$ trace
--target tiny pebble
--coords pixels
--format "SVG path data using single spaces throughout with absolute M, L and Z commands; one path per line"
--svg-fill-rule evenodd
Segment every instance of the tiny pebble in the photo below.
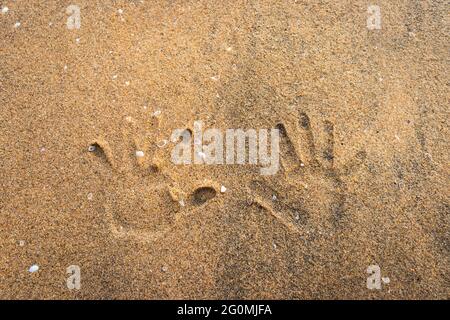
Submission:
M 9 10 L 9 8 L 5 6 L 6 7 L 3 7 L 1 12 L 3 13 L 1 14 L 6 14 Z
M 88 193 L 87 198 L 89 199 L 87 200 L 92 200 L 93 198 L 93 194 L 92 193 Z
M 277 200 L 277 196 L 276 195 L 272 195 L 272 200 L 275 201 Z
M 156 117 L 160 115 L 161 114 L 161 110 L 156 110 L 155 113 L 154 111 L 152 115 Z
M 180 206 L 184 207 L 185 205 L 185 203 L 183 199 L 179 201 Z
M 23 247 L 25 245 L 25 241 L 24 240 L 20 240 L 19 242 L 19 246 Z
M 39 266 L 37 265 L 32 265 L 29 269 L 28 271 L 31 273 L 37 272 L 39 270 Z
M 88 151 L 90 152 L 94 152 L 96 149 L 95 145 L 91 145 L 88 147 Z
M 20 22 L 16 22 L 14 25 L 15 28 L 19 28 L 21 24 Z
M 126 81 L 125 84 L 127 86 L 131 85 L 130 84 L 130 81 Z
M 220 191 L 223 193 L 225 193 L 227 189 L 226 187 L 222 185 Z
M 219 76 L 213 76 L 212 75 L 211 80 L 216 81 L 220 80 L 219 79 Z
M 123 9 L 118 9 L 118 13 L 121 14 L 123 14 Z
M 139 157 L 144 157 L 144 152 L 139 150 L 137 151 L 136 152 L 136 156 Z
M 162 266 L 161 270 L 163 271 L 161 272 L 167 272 L 168 269 L 167 266 Z

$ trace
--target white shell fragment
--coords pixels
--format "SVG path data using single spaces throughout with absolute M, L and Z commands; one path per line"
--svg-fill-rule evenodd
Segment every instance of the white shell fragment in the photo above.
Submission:
M 227 189 L 226 187 L 222 185 L 220 191 L 222 192 L 220 193 L 225 193 Z
M 95 145 L 91 145 L 88 147 L 88 151 L 90 152 L 94 152 L 96 150 L 96 146 Z
M 136 152 L 136 157 L 138 157 L 139 158 L 144 157 L 144 152 L 139 150 L 137 151 Z
M 166 139 L 159 141 L 157 144 L 158 147 L 161 148 L 165 147 L 167 145 L 168 141 L 169 140 L 164 140 Z
M 39 266 L 37 265 L 32 265 L 29 269 L 28 271 L 31 273 L 37 272 L 39 270 Z

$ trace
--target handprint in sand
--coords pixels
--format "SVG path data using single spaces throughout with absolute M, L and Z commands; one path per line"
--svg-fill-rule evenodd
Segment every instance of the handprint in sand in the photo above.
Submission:
M 310 120 L 306 113 L 300 112 L 295 117 L 294 123 L 287 124 L 279 123 L 276 127 L 280 132 L 280 153 L 282 168 L 276 175 L 255 179 L 250 183 L 249 190 L 252 202 L 262 207 L 290 230 L 296 232 L 326 232 L 340 224 L 345 214 L 345 206 L 347 191 L 344 179 L 358 167 L 362 164 L 366 156 L 365 152 L 357 152 L 353 159 L 347 164 L 340 168 L 335 167 L 334 150 L 334 125 L 326 120 L 323 124 L 325 140 L 323 148 L 320 152 L 316 149 L 316 144 Z
M 94 157 L 110 169 L 107 179 L 105 209 L 105 219 L 107 226 L 114 237 L 149 242 L 155 241 L 165 236 L 176 224 L 181 217 L 202 210 L 203 205 L 216 197 L 218 187 L 213 183 L 204 182 L 192 186 L 192 191 L 188 196 L 181 190 L 167 172 L 163 161 L 155 156 L 159 148 L 164 148 L 169 141 L 158 138 L 160 119 L 154 116 L 146 127 L 139 126 L 133 118 L 127 117 L 121 134 L 123 150 L 117 157 L 110 145 L 105 139 L 98 138 L 91 142 L 89 149 Z

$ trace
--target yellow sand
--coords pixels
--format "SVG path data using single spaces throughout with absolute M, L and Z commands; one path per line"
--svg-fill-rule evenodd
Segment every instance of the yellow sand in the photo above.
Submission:
M 179 298 L 380 299 L 450 298 L 449 251 L 448 56 L 449 15 L 445 1 L 372 1 L 381 7 L 382 30 L 367 30 L 367 1 L 202 1 L 110 1 L 76 0 L 81 9 L 81 29 L 67 30 L 67 1 L 3 1 L 10 11 L 0 16 L 0 299 L 172 299 Z M 174 165 L 170 159 L 173 141 L 160 149 L 156 144 L 169 139 L 174 128 L 193 128 L 194 120 L 203 120 L 205 128 L 282 128 L 282 168 L 276 176 L 262 177 L 256 165 Z M 367 267 L 379 264 L 381 275 L 391 280 L 379 290 L 366 289 Z M 81 290 L 68 290 L 66 267 L 77 264 L 81 270 Z M 136 159 L 135 150 L 144 150 L 145 157 Z M 36 273 L 27 271 L 34 263 L 40 267 Z M 88 152 L 89 145 L 96 145 L 96 152 Z

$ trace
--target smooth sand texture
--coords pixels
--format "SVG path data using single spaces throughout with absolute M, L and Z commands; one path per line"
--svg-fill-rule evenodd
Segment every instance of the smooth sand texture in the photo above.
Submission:
M 9 10 L 0 16 L 0 298 L 41 299 L 135 299 L 214 298 L 345 299 L 450 298 L 449 261 L 450 244 L 449 223 L 448 88 L 449 14 L 447 1 L 214 1 L 35 1 L 4 1 Z M 257 166 L 242 165 L 180 166 L 170 162 L 171 142 L 160 149 L 156 144 L 169 139 L 174 128 L 192 128 L 195 120 L 203 120 L 205 128 L 282 128 L 282 168 L 276 176 L 262 177 Z M 376 264 L 390 281 L 379 290 L 366 289 L 367 266 Z M 379 4 L 382 16 L 382 30 L 367 30 L 367 5 Z M 81 7 L 81 29 L 68 31 L 66 8 L 72 3 Z M 77 264 L 81 269 L 81 290 L 68 290 L 66 267 Z M 144 157 L 136 159 L 135 150 L 144 151 Z M 40 270 L 28 272 L 35 263 Z M 98 148 L 89 153 L 90 144 Z

